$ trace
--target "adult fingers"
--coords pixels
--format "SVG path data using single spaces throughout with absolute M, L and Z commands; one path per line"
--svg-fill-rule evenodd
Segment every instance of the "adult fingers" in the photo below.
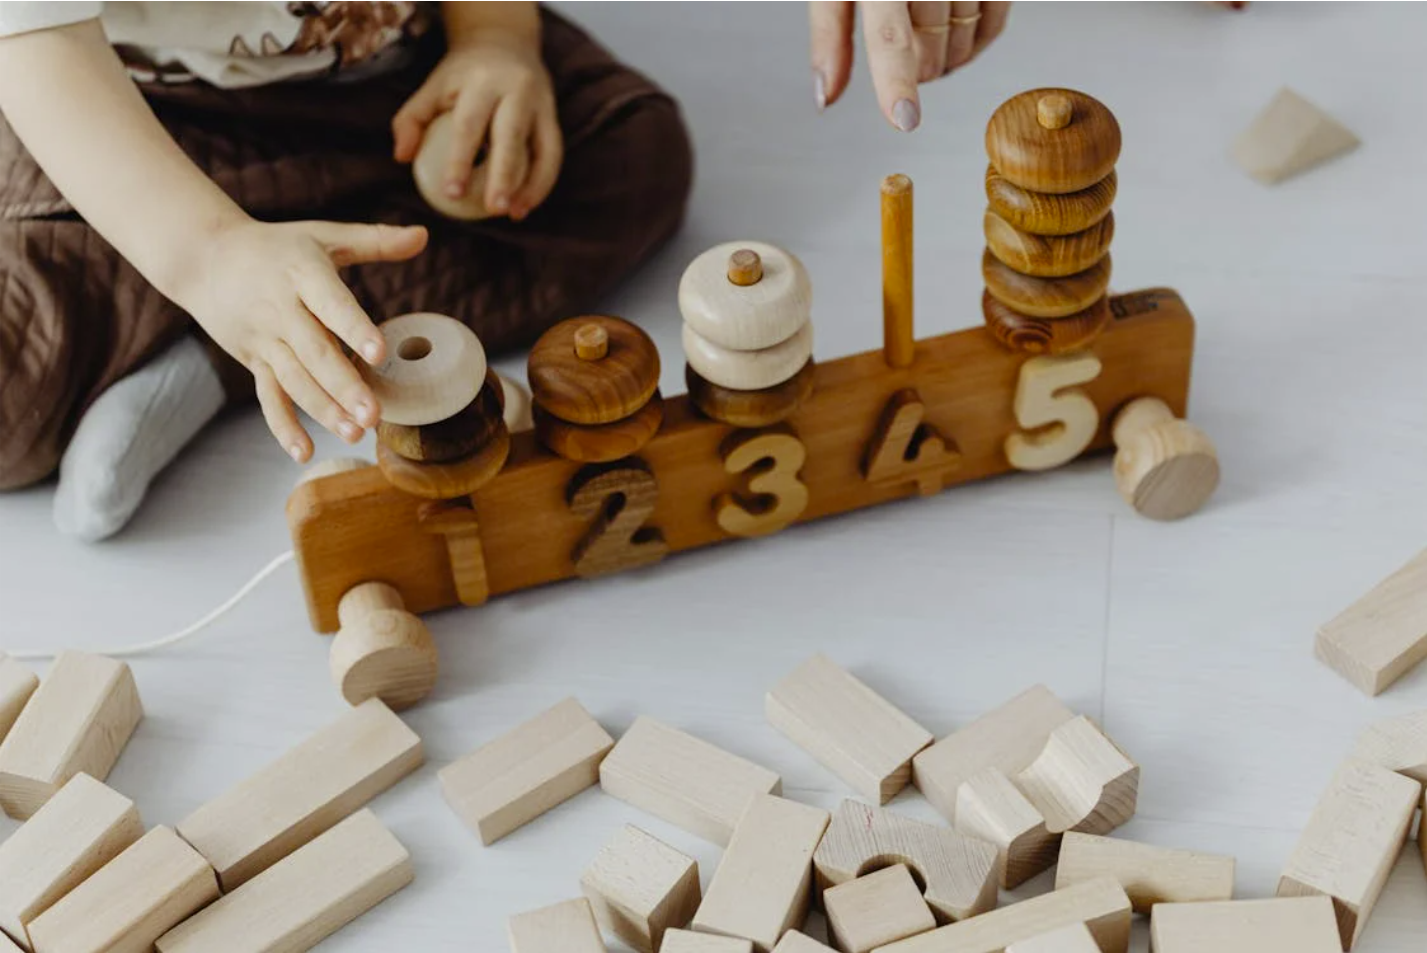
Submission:
M 951 27 L 946 40 L 946 71 L 952 71 L 968 62 L 971 58 L 980 22 L 984 17 L 980 3 L 973 0 L 953 0 L 950 5 Z
M 949 22 L 951 2 L 911 2 L 909 6 L 919 64 L 918 81 L 925 82 L 938 78 L 946 72 L 948 34 L 951 28 Z
M 810 2 L 809 7 L 811 55 L 811 63 L 814 76 L 814 91 L 816 104 L 820 110 L 837 101 L 848 85 L 853 63 L 853 32 L 855 16 L 854 2 Z
M 547 110 L 542 110 L 536 120 L 531 142 L 531 168 L 525 184 L 511 200 L 511 217 L 517 221 L 522 219 L 548 196 L 557 181 L 563 158 L 562 134 L 553 106 Z
M 264 353 L 264 359 L 271 369 L 279 384 L 289 397 L 311 417 L 328 430 L 350 443 L 355 443 L 362 437 L 362 430 L 345 413 L 337 403 L 313 378 L 287 344 L 283 342 L 276 342 Z
M 1007 22 L 1012 4 L 1008 2 L 982 2 L 981 9 L 982 17 L 978 24 L 977 34 L 973 48 L 972 58 L 976 56 L 998 37 L 1004 29 Z
M 331 333 L 313 318 L 290 321 L 285 336 L 287 344 L 319 386 L 338 402 L 344 411 L 362 427 L 372 427 L 378 423 L 379 417 L 376 399 L 353 365 L 336 345 Z
M 392 118 L 391 126 L 394 142 L 394 157 L 396 161 L 405 163 L 413 160 L 419 148 L 426 129 L 441 111 L 440 97 L 435 87 L 428 82 L 418 89 L 401 107 Z
M 306 462 L 312 454 L 312 444 L 309 436 L 298 420 L 291 401 L 279 385 L 271 368 L 264 361 L 254 361 L 250 368 L 254 377 L 256 394 L 266 423 L 271 432 L 292 458 L 298 462 Z
M 895 127 L 907 133 L 913 130 L 920 124 L 920 110 L 917 83 L 919 69 L 909 8 L 906 3 L 873 2 L 862 5 L 865 38 L 873 83 L 882 112 Z
M 453 110 L 453 132 L 450 151 L 443 174 L 446 193 L 453 198 L 460 198 L 466 194 L 481 145 L 485 143 L 497 101 L 493 94 L 483 91 L 458 98 Z
M 490 148 L 487 160 L 488 171 L 484 201 L 487 208 L 500 215 L 509 212 L 513 195 L 526 180 L 530 163 L 531 135 L 535 109 L 528 99 L 517 95 L 504 98 L 496 110 L 490 126 Z

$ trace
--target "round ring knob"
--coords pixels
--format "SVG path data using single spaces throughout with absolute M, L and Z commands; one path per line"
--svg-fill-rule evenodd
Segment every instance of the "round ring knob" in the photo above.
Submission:
M 648 403 L 659 383 L 660 363 L 656 346 L 645 332 L 629 322 L 610 316 L 587 316 L 568 319 L 547 330 L 534 345 L 528 358 L 528 373 L 533 399 L 544 411 L 569 423 L 585 425 L 610 423 L 628 417 Z M 584 357 L 601 351 L 600 357 Z M 604 344 L 596 343 L 601 332 Z
M 387 358 L 379 366 L 358 365 L 380 403 L 382 421 L 404 425 L 427 425 L 452 417 L 471 404 L 484 384 L 487 368 L 485 353 L 479 340 L 472 330 L 455 319 L 434 313 L 412 313 L 388 320 L 379 326 L 387 346 Z
M 789 252 L 763 242 L 739 241 L 718 245 L 696 257 L 683 274 L 677 296 L 684 321 L 706 340 L 730 350 L 753 351 L 778 345 L 792 337 L 810 320 L 812 301 L 812 285 L 801 262 Z

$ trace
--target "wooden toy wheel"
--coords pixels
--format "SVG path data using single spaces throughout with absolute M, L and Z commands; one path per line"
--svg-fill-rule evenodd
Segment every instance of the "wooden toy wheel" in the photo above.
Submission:
M 1139 398 L 1126 405 L 1116 416 L 1112 431 L 1117 450 L 1114 461 L 1115 480 L 1122 497 L 1141 515 L 1158 520 L 1176 520 L 1196 512 L 1214 492 L 1219 482 L 1220 472 L 1216 449 L 1207 434 L 1188 422 L 1174 417 L 1165 403 L 1155 398 Z
M 480 341 L 468 327 L 453 318 L 431 313 L 413 313 L 391 319 L 380 326 L 387 348 L 387 359 L 376 368 L 360 364 L 362 372 L 381 404 L 382 420 L 388 423 L 419 426 L 433 424 L 456 415 L 474 401 L 483 385 L 487 370 L 486 358 Z
M 357 586 L 343 596 L 338 609 L 341 626 L 331 645 L 330 664 L 333 678 L 346 701 L 355 706 L 371 698 L 379 698 L 395 711 L 410 707 L 425 698 L 433 688 L 438 672 L 438 654 L 430 632 L 418 616 L 406 611 L 401 597 L 394 588 L 384 583 L 368 582 Z

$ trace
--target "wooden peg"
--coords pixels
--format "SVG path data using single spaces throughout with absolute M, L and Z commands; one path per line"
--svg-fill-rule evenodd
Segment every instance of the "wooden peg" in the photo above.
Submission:
M 1069 317 L 1090 307 L 1106 294 L 1111 276 L 1111 256 L 1108 252 L 1086 270 L 1060 278 L 1041 278 L 1021 273 L 1002 262 L 988 248 L 983 255 L 982 274 L 987 291 L 1007 306 L 1030 317 L 1051 318 Z
M 684 323 L 682 338 L 687 363 L 704 378 L 718 385 L 735 390 L 758 390 L 774 387 L 794 377 L 812 358 L 813 342 L 812 323 L 807 321 L 791 337 L 761 350 L 733 350 L 717 344 L 699 334 L 692 324 Z
M 1043 128 L 1049 130 L 1061 129 L 1070 124 L 1073 114 L 1073 106 L 1069 97 L 1063 93 L 1052 92 L 1040 97 L 1036 102 L 1037 118 L 1039 125 Z
M 1019 313 L 999 301 L 987 291 L 982 294 L 982 314 L 987 327 L 995 338 L 1008 349 L 1035 355 L 1064 355 L 1085 349 L 1109 326 L 1112 316 L 1107 298 L 1102 298 L 1083 311 L 1061 318 L 1034 318 Z
M 938 925 L 906 865 L 896 864 L 828 889 L 822 898 L 830 933 L 837 948 L 845 953 L 868 953 L 881 946 L 934 929 Z
M 473 331 L 456 319 L 433 313 L 411 313 L 388 320 L 379 327 L 386 342 L 387 358 L 375 368 L 359 361 L 359 369 L 380 403 L 383 421 L 407 425 L 428 425 L 455 416 L 475 400 L 485 380 L 487 365 L 483 346 Z
M 1043 236 L 1066 235 L 1090 228 L 1109 213 L 1117 191 L 1117 175 L 1113 170 L 1102 180 L 1081 191 L 1057 195 L 1023 189 L 1010 182 L 990 164 L 985 174 L 985 189 L 991 210 L 1020 231 Z
M 1360 143 L 1358 137 L 1336 119 L 1292 90 L 1285 88 L 1280 90 L 1244 133 L 1235 142 L 1231 153 L 1234 160 L 1244 171 L 1263 184 L 1271 185 L 1300 174 L 1356 148 Z
M 509 433 L 502 420 L 495 425 L 493 435 L 484 446 L 468 457 L 447 463 L 420 463 L 404 458 L 380 442 L 377 446 L 377 463 L 386 479 L 399 490 L 425 499 L 446 500 L 470 495 L 494 478 L 505 465 L 511 446 Z
M 513 916 L 508 921 L 508 934 L 511 953 L 606 953 L 606 949 L 590 905 L 583 897 Z
M 1342 951 L 1332 902 L 1326 896 L 1218 902 L 1160 904 L 1154 908 L 1150 922 L 1151 946 L 1155 953 L 1285 953 L 1338 953 Z
M 1058 859 L 1055 886 L 1057 890 L 1104 876 L 1111 876 L 1125 889 L 1135 912 L 1147 915 L 1156 904 L 1219 901 L 1231 900 L 1234 890 L 1236 861 L 1232 856 L 1211 855 L 1077 832 L 1067 832 L 1062 841 Z
M 881 416 L 863 458 L 862 471 L 865 478 L 874 483 L 913 482 L 921 496 L 934 495 L 942 490 L 947 476 L 961 467 L 962 457 L 954 441 L 949 443 L 932 425 L 924 422 L 925 407 L 915 389 L 905 388 L 893 394 Z
M 1114 215 L 1110 213 L 1082 231 L 1060 236 L 1044 236 L 1019 230 L 988 207 L 983 217 L 984 231 L 988 248 L 994 256 L 1009 267 L 1022 274 L 1046 278 L 1063 277 L 1079 273 L 1094 266 L 1109 250 L 1114 234 Z
M 915 358 L 913 250 L 914 234 L 913 199 L 913 184 L 909 177 L 898 174 L 884 178 L 881 189 L 884 342 L 883 355 L 889 367 L 902 368 L 911 366 Z
M 702 900 L 697 862 L 633 825 L 626 825 L 614 839 L 607 843 L 581 877 L 582 889 L 601 925 L 641 953 L 657 953 L 667 930 L 686 927 Z
M 659 486 L 653 474 L 640 461 L 631 460 L 613 466 L 584 468 L 571 480 L 567 493 L 571 514 L 590 522 L 589 528 L 569 556 L 578 576 L 589 578 L 652 564 L 667 556 L 669 548 L 661 530 L 646 524 L 658 504 Z
M 0 743 L 4 740 L 18 718 L 21 712 L 39 684 L 39 678 L 20 662 L 0 652 Z
M 445 542 L 451 577 L 457 597 L 463 606 L 482 606 L 489 598 L 490 589 L 478 515 L 469 497 L 443 501 L 432 501 L 422 505 L 417 512 L 417 519 L 423 529 L 429 533 L 441 536 Z
M 1175 520 L 1196 512 L 1217 488 L 1220 472 L 1216 449 L 1210 439 L 1202 430 L 1174 416 L 1166 404 L 1157 398 L 1139 398 L 1129 403 L 1116 415 L 1112 430 L 1117 449 L 1114 461 L 1115 480 L 1122 497 L 1140 514 L 1157 520 Z
M 754 944 L 745 938 L 737 938 L 679 929 L 671 929 L 665 935 L 665 941 L 659 953 L 754 953 Z
M 528 359 L 528 374 L 534 403 L 553 416 L 572 424 L 584 425 L 605 424 L 628 417 L 648 403 L 659 384 L 660 364 L 657 348 L 645 332 L 629 322 L 615 317 L 590 315 L 572 318 L 552 326 L 535 342 Z M 583 359 L 577 351 L 576 335 L 592 336 L 591 326 L 600 327 L 605 333 L 605 354 L 598 359 Z
M 452 219 L 470 221 L 492 217 L 495 213 L 486 207 L 484 197 L 490 166 L 479 153 L 465 191 L 460 197 L 452 197 L 446 193 L 446 176 L 455 133 L 453 115 L 449 110 L 438 114 L 427 127 L 423 135 L 421 145 L 412 164 L 413 177 L 421 197 L 438 213 Z
M 664 402 L 657 389 L 651 399 L 641 408 L 628 417 L 605 424 L 581 425 L 567 423 L 538 406 L 533 409 L 534 426 L 538 439 L 552 452 L 566 459 L 588 463 L 612 462 L 636 454 L 657 434 L 664 419 Z
M 377 428 L 378 441 L 401 456 L 417 462 L 435 463 L 454 462 L 473 454 L 490 441 L 504 418 L 501 396 L 502 391 L 499 379 L 493 370 L 488 369 L 485 384 L 472 402 L 453 416 L 431 424 L 414 426 L 382 421 Z
M 761 258 L 755 250 L 747 248 L 742 248 L 733 252 L 729 257 L 727 272 L 728 281 L 738 286 L 747 287 L 756 284 L 763 279 L 763 270 Z
M 748 479 L 746 493 L 724 493 L 714 500 L 714 509 L 718 526 L 731 535 L 742 537 L 769 535 L 785 528 L 797 519 L 808 505 L 809 492 L 799 475 L 806 458 L 806 449 L 795 433 L 787 430 L 772 429 L 748 433 L 736 432 L 726 439 L 722 448 L 724 468 L 730 475 L 754 471 Z
M 1115 118 L 1105 106 L 1090 96 L 1069 89 L 1035 89 L 1020 94 L 1003 103 L 990 118 L 985 137 L 986 149 L 993 165 L 1011 182 L 1023 188 L 1043 193 L 1060 194 L 1083 190 L 1104 179 L 1113 169 L 1121 148 L 1121 133 Z
M 704 416 L 739 428 L 756 429 L 780 423 L 794 414 L 802 403 L 812 395 L 815 379 L 815 363 L 810 359 L 794 376 L 774 387 L 751 391 L 730 389 L 708 381 L 686 364 L 685 375 L 689 399 Z
M 1427 785 L 1427 709 L 1383 720 L 1370 725 L 1360 734 L 1351 756 L 1356 759 L 1379 765 Z
M 805 268 L 795 255 L 768 243 L 744 240 L 720 244 L 697 256 L 682 275 L 678 292 L 679 308 L 686 324 L 705 339 L 722 348 L 737 351 L 756 351 L 778 345 L 797 333 L 809 321 L 812 304 L 812 287 Z M 747 252 L 757 257 L 756 269 Z M 743 283 L 757 273 L 757 280 Z M 732 260 L 739 255 L 737 267 Z
M 1427 657 L 1427 551 L 1423 551 L 1334 618 L 1319 628 L 1315 643 L 1315 655 L 1362 691 L 1376 696 Z
M 1030 938 L 1017 942 L 1006 948 L 1005 953 L 1100 953 L 1100 949 L 1088 928 L 1082 923 L 1067 926 Z
M 439 654 L 429 630 L 419 617 L 407 611 L 401 596 L 393 587 L 381 582 L 368 582 L 355 587 L 343 596 L 339 604 L 341 627 L 332 642 L 329 659 L 332 676 L 344 699 L 354 707 L 372 698 L 379 698 L 394 711 L 408 708 L 425 698 L 434 686 L 439 671 Z
M 609 338 L 607 330 L 600 324 L 592 322 L 579 326 L 574 333 L 574 343 L 576 355 L 579 359 L 586 361 L 598 361 L 602 359 L 608 354 L 609 344 Z

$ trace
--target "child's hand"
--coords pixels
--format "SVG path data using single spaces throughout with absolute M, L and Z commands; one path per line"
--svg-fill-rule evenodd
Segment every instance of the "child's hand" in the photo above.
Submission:
M 419 148 L 426 128 L 437 115 L 448 110 L 453 113 L 455 135 L 444 187 L 453 198 L 464 195 L 481 145 L 487 144 L 488 174 L 484 204 L 493 211 L 519 221 L 544 200 L 554 186 L 562 161 L 563 146 L 552 81 L 540 57 L 538 42 L 514 32 L 487 30 L 451 49 L 421 87 L 393 117 L 396 161 L 411 162 Z
M 384 338 L 338 275 L 338 267 L 367 262 L 406 260 L 420 253 L 428 240 L 424 228 L 311 221 L 273 224 L 247 220 L 220 229 L 174 297 L 219 345 L 253 372 L 261 408 L 270 430 L 294 459 L 302 463 L 311 457 L 312 443 L 293 410 L 294 402 L 325 427 L 351 444 L 378 422 L 380 410 L 375 397 L 337 343 L 339 339 L 370 364 L 384 360 Z

